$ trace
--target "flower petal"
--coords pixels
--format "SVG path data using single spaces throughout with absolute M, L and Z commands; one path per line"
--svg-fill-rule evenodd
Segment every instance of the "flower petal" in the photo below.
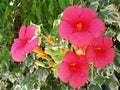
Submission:
M 86 82 L 88 78 L 88 63 L 85 59 L 81 58 L 83 59 L 80 59 L 79 63 L 78 61 L 79 65 L 79 69 L 77 70 L 80 70 L 74 73 L 72 73 L 72 76 L 70 82 L 70 86 L 73 88 L 77 88 L 85 85 Z
M 34 39 L 28 42 L 25 47 L 25 53 L 29 53 L 32 52 L 33 49 L 37 46 L 38 42 L 38 38 L 34 38 Z
M 86 22 L 91 20 L 95 18 L 96 18 L 97 14 L 96 13 L 93 9 L 89 8 L 81 8 L 82 13 L 81 11 L 82 14 L 80 16 L 80 21 L 85 21 Z
M 29 25 L 27 28 L 25 35 L 26 40 L 27 39 L 30 39 L 34 37 L 35 36 L 35 32 L 36 28 L 35 25 Z
M 64 62 L 62 62 L 59 67 L 58 70 L 58 76 L 62 82 L 63 81 L 65 83 L 67 83 L 69 81 L 71 74 L 70 69 L 69 71 L 69 66 Z
M 92 47 L 91 45 L 87 47 L 86 52 L 86 56 L 88 60 L 88 61 L 93 62 L 94 62 L 94 60 L 96 56 L 93 46 Z
M 92 43 L 92 44 L 94 47 L 95 48 L 102 48 L 103 46 L 104 41 L 103 43 L 103 37 L 97 37 L 96 39 L 95 37 Z
M 23 43 L 20 39 L 16 39 L 13 44 L 11 49 L 11 53 L 13 60 L 17 62 L 21 62 L 24 61 L 25 55 L 24 51 L 24 47 Z
M 20 29 L 19 34 L 19 38 L 24 39 L 25 37 L 26 30 L 27 30 L 26 26 L 22 26 Z
M 58 31 L 59 35 L 63 38 L 65 39 L 69 39 L 69 36 L 72 34 L 73 30 L 69 23 L 65 22 L 67 21 L 63 21 L 59 24 Z
M 113 44 L 112 40 L 108 37 L 104 37 L 103 41 L 104 39 L 104 47 L 105 49 L 109 48 L 113 46 Z
M 63 20 L 68 22 L 69 23 L 73 24 L 74 22 L 74 21 L 78 20 L 78 19 L 81 15 L 81 8 L 78 6 L 70 6 L 66 8 L 63 13 Z
M 71 51 L 67 51 L 64 56 L 63 61 L 69 64 L 73 63 L 77 63 L 79 59 L 79 56 Z
M 94 37 L 98 37 L 102 35 L 103 34 L 105 30 L 105 26 L 101 19 L 97 18 L 95 19 L 93 19 L 90 23 L 89 28 L 88 26 L 88 31 L 94 35 Z
M 107 66 L 108 62 L 104 59 L 106 58 L 102 56 L 97 56 L 95 62 L 94 63 L 96 68 L 102 68 L 106 66 Z
M 95 66 L 97 68 L 102 68 L 108 65 L 109 63 L 110 65 L 113 61 L 115 56 L 114 54 L 114 50 L 115 49 L 112 48 L 108 49 L 101 54 L 101 55 L 96 57 Z
M 70 38 L 70 42 L 77 47 L 81 47 L 79 48 L 87 46 L 90 44 L 91 44 L 91 43 L 93 40 L 93 36 L 89 33 L 85 31 L 81 32 L 77 32 L 71 35 Z
M 104 57 L 107 62 L 107 64 L 111 64 L 113 61 L 115 56 L 114 52 L 114 48 L 110 48 L 105 51 L 105 56 Z

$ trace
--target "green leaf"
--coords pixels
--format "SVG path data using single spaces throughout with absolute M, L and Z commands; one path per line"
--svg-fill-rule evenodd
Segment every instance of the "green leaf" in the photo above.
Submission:
M 88 88 L 88 90 L 102 90 L 102 89 L 99 85 L 95 84 L 90 84 Z
M 116 54 L 115 59 L 113 65 L 114 69 L 119 73 L 120 73 L 120 56 L 119 52 L 117 53 Z
M 105 76 L 103 77 L 108 77 L 112 75 L 113 75 L 114 72 L 113 65 L 111 64 L 106 67 L 99 69 L 97 69 L 97 73 L 100 75 Z
M 114 74 L 109 78 L 107 79 L 103 88 L 105 89 L 103 90 L 118 90 L 119 85 L 120 87 L 119 82 Z
M 59 4 L 62 10 L 63 9 L 66 7 L 66 2 L 65 1 L 67 0 L 58 0 L 59 2 Z
M 117 35 L 117 39 L 120 43 L 120 31 Z
M 50 55 L 55 62 L 60 63 L 62 60 L 64 53 L 63 51 L 62 53 L 62 48 L 56 47 L 52 47 L 50 48 L 46 48 L 46 53 Z M 56 54 L 56 52 L 57 52 L 57 53 Z
M 96 12 L 97 10 L 99 5 L 98 1 L 94 1 L 96 2 L 92 2 L 90 5 L 90 7 L 94 9 Z
M 86 90 L 86 89 L 81 87 L 77 90 Z
M 16 85 L 14 89 L 15 90 L 21 90 L 21 86 L 20 85 Z
M 69 2 L 72 6 L 73 5 L 73 1 L 75 0 L 69 0 Z
M 48 70 L 46 69 L 40 68 L 37 72 L 38 78 L 40 81 L 44 81 L 45 82 L 49 74 Z
M 103 76 L 97 75 L 96 77 L 95 75 L 95 80 L 97 84 L 102 85 L 104 84 L 105 80 Z

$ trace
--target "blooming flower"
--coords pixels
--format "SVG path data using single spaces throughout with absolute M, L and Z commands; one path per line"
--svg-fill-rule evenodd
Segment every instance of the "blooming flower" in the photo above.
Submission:
M 71 51 L 67 51 L 63 59 L 63 61 L 60 65 L 58 69 L 58 76 L 62 82 L 63 81 L 64 83 L 68 83 L 69 81 L 70 86 L 74 88 L 75 88 L 79 87 L 84 86 L 85 82 L 86 83 L 88 76 L 88 63 L 85 58 L 86 57 L 80 57 L 76 54 Z
M 59 25 L 58 30 L 59 34 L 62 38 L 70 40 L 70 41 L 73 45 L 78 46 L 80 47 L 89 45 L 93 39 L 93 37 L 97 37 L 101 36 L 104 32 L 105 30 L 105 26 L 103 22 L 98 18 L 97 19 L 97 15 L 95 11 L 89 8 L 81 8 L 77 6 L 70 6 L 64 10 L 62 18 L 63 20 Z
M 89 60 L 89 61 L 94 63 L 96 68 L 102 68 L 106 66 L 107 66 L 107 65 L 112 63 L 114 59 L 114 48 L 112 48 L 113 43 L 111 39 L 108 37 L 97 37 L 99 38 L 95 38 L 95 39 L 92 44 L 93 45 L 88 46 L 86 51 L 86 55 Z
M 21 27 L 19 33 L 19 38 L 16 39 L 13 44 L 11 49 L 11 53 L 13 60 L 17 62 L 21 62 L 24 61 L 25 55 L 29 53 L 37 46 L 38 42 L 38 38 L 36 36 L 35 38 L 35 33 L 36 27 L 33 25 L 29 25 L 28 27 L 24 26 Z

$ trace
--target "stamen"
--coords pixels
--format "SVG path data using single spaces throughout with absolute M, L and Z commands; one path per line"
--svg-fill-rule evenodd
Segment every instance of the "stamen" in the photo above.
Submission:
M 76 25 L 79 32 L 80 31 L 82 30 L 82 24 L 80 23 Z
M 77 64 L 73 63 L 71 64 L 69 65 L 73 67 Z
M 86 47 L 85 47 L 83 48 L 82 48 L 76 51 L 76 54 L 80 56 L 83 55 L 83 57 L 86 53 Z
M 96 48 L 97 51 L 100 51 L 102 49 L 100 48 Z
M 72 70 L 76 70 L 77 69 L 76 64 L 77 63 L 74 63 L 70 64 L 71 71 Z

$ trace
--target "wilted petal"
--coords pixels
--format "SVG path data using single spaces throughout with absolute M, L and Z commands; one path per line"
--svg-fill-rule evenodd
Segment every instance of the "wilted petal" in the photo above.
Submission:
M 70 69 L 69 71 L 69 67 L 66 63 L 62 62 L 59 67 L 58 70 L 58 76 L 62 82 L 63 81 L 65 83 L 67 83 L 69 81 L 71 74 Z
M 65 39 L 69 39 L 69 36 L 72 34 L 73 30 L 69 23 L 65 22 L 67 21 L 63 21 L 59 24 L 58 31 L 59 35 L 63 38 Z
M 24 49 L 24 44 L 20 39 L 16 39 L 12 46 L 11 50 L 11 54 L 14 61 L 19 62 L 25 61 L 24 60 L 25 56 Z
M 103 35 L 101 34 L 103 34 L 105 30 L 105 26 L 101 19 L 97 18 L 95 19 L 94 19 L 91 21 L 89 26 L 87 30 L 95 36 L 93 37 L 99 37 Z

